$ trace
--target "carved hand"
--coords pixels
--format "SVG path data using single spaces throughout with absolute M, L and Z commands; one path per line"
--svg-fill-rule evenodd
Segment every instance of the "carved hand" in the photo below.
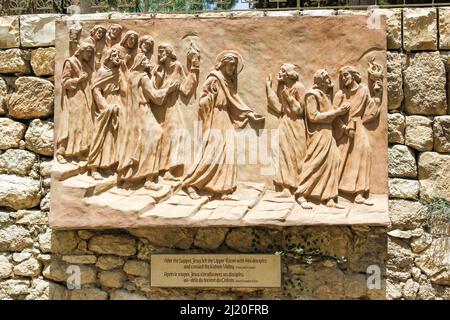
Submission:
M 180 85 L 178 80 L 172 80 L 170 84 L 167 92 L 170 93 L 175 91 L 179 88 L 179 84 Z
M 345 127 L 345 131 L 346 135 L 350 137 L 350 138 L 354 138 L 355 134 L 355 130 L 353 128 Z
M 80 77 L 79 77 L 77 82 L 82 82 L 88 78 L 88 74 L 84 72 L 82 72 Z
M 266 118 L 262 115 L 258 114 L 254 112 L 250 112 L 249 114 L 248 112 L 248 118 L 256 122 L 262 121 Z
M 339 109 L 336 109 L 336 114 L 338 115 L 342 115 L 348 112 L 350 108 L 350 105 L 346 104 L 344 105 L 337 108 Z

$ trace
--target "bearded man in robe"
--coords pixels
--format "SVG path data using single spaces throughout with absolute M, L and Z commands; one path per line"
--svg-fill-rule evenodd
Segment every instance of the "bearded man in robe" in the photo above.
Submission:
M 349 105 L 349 112 L 339 117 L 344 133 L 338 143 L 341 157 L 339 169 L 339 191 L 348 194 L 355 196 L 354 202 L 358 204 L 373 205 L 373 202 L 368 199 L 370 188 L 370 178 L 372 163 L 372 152 L 369 139 L 369 133 L 366 125 L 379 117 L 380 111 L 380 99 L 371 98 L 369 88 L 361 83 L 361 74 L 353 67 L 347 66 L 340 69 L 339 76 L 340 89 L 335 96 L 333 104 L 336 109 L 345 105 Z M 377 86 L 377 95 L 382 87 Z
M 92 126 L 91 108 L 92 98 L 90 84 L 92 73 L 91 63 L 94 53 L 94 47 L 89 43 L 82 43 L 72 57 L 66 59 L 63 65 L 63 69 L 61 82 L 62 88 L 62 93 L 60 117 L 61 121 L 58 126 L 57 137 L 57 149 L 56 156 L 59 163 L 67 163 L 67 159 L 74 160 L 86 160 L 88 154 L 92 136 Z
M 349 105 L 342 105 L 334 109 L 332 103 L 333 84 L 327 70 L 321 69 L 316 72 L 314 76 L 314 87 L 306 93 L 306 105 L 305 120 L 308 144 L 300 177 L 300 182 L 295 194 L 297 198 L 297 202 L 305 209 L 312 209 L 311 204 L 306 200 L 315 199 L 325 203 L 328 207 L 339 208 L 343 208 L 343 206 L 337 203 L 339 178 L 339 169 L 340 153 L 333 135 L 333 125 L 337 117 L 346 113 L 349 111 Z
M 104 174 L 109 175 L 113 173 L 118 162 L 117 147 L 117 138 L 119 126 L 119 110 L 127 107 L 127 82 L 121 69 L 122 61 L 119 50 L 112 48 L 107 51 L 105 59 L 102 66 L 98 71 L 92 83 L 92 92 L 94 103 L 94 130 L 93 139 L 88 160 L 88 167 L 91 171 L 92 178 L 98 180 L 104 179 L 99 171 L 103 171 Z M 126 127 L 126 122 L 121 125 Z
M 266 92 L 269 108 L 280 116 L 280 120 L 278 128 L 280 137 L 279 142 L 279 151 L 274 156 L 274 164 L 275 174 L 274 183 L 277 188 L 281 189 L 280 197 L 290 197 L 292 192 L 298 187 L 302 165 L 306 149 L 306 144 L 304 110 L 305 87 L 299 81 L 299 76 L 293 64 L 287 63 L 282 65 L 278 74 L 278 85 L 276 94 L 272 87 L 272 78 L 270 74 L 266 82 Z

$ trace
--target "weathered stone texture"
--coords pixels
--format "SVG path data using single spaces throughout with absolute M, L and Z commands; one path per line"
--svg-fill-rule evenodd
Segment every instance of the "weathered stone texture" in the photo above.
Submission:
M 21 141 L 24 137 L 27 127 L 25 124 L 13 120 L 8 118 L 0 118 L 0 150 L 5 150 L 11 148 L 17 148 L 21 146 Z
M 7 50 L 0 50 L 0 73 L 9 74 L 15 74 L 20 75 L 25 74 L 29 74 L 31 71 L 30 63 L 31 55 L 29 50 L 15 49 L 9 49 Z
M 31 52 L 31 65 L 36 76 L 50 76 L 54 74 L 55 60 L 56 51 L 54 47 L 47 48 L 39 48 Z
M 421 227 L 425 221 L 426 207 L 421 203 L 416 201 L 402 200 L 389 200 L 389 208 L 390 216 L 392 227 L 396 228 L 405 229 L 411 229 Z
M 419 192 L 419 182 L 416 180 L 401 179 L 397 178 L 392 178 L 394 179 L 389 179 L 389 196 L 393 198 L 412 199 L 417 199 Z
M 388 49 L 401 49 L 402 45 L 402 14 L 401 9 L 374 9 L 372 12 L 373 21 L 372 25 L 376 26 L 376 15 L 381 15 L 386 17 L 387 46 Z
M 6 114 L 7 113 L 6 98 L 7 100 L 8 89 L 7 85 L 3 78 L 0 77 L 0 116 L 2 116 Z
M 130 229 L 128 230 L 131 234 L 135 236 L 144 238 L 150 241 L 150 243 L 159 246 L 165 246 L 171 248 L 187 249 L 191 247 L 194 239 L 194 230 L 189 228 L 161 228 L 157 230 L 153 229 L 144 228 L 142 229 Z
M 447 111 L 446 80 L 446 72 L 444 63 L 438 52 L 433 52 L 429 53 L 416 53 L 411 57 L 409 65 L 404 72 L 405 92 L 405 106 L 406 112 L 410 114 L 431 115 L 445 115 Z
M 431 151 L 433 148 L 433 130 L 432 128 L 433 120 L 429 118 L 422 116 L 406 116 L 405 144 L 419 151 Z
M 447 50 L 450 49 L 450 8 L 439 8 L 439 49 L 443 50 Z
M 437 16 L 435 8 L 405 8 L 403 11 L 403 48 L 408 51 L 427 50 L 437 50 Z
M 420 154 L 418 160 L 420 188 L 420 195 L 423 200 L 429 201 L 435 198 L 443 198 L 450 201 L 450 155 L 440 154 L 436 152 L 425 152 Z
M 388 116 L 388 127 L 387 125 L 388 133 L 388 142 L 391 143 L 397 143 L 404 144 L 405 140 L 405 129 L 406 125 L 405 116 L 399 113 L 389 113 Z
M 25 150 L 15 149 L 7 149 L 4 153 L 0 155 L 0 174 L 10 174 L 22 176 L 28 176 L 33 168 L 37 159 L 36 154 Z
M 433 128 L 434 138 L 434 150 L 439 152 L 443 152 L 450 153 L 450 116 L 438 116 L 434 118 Z
M 400 108 L 404 98 L 403 85 L 403 71 L 405 64 L 405 55 L 401 53 L 395 52 L 387 52 L 387 73 L 388 107 L 389 110 L 396 110 Z
M 15 251 L 20 251 L 24 249 L 32 246 L 33 240 L 29 231 L 25 227 L 14 225 L 4 228 L 0 228 L 0 252 L 10 251 L 14 252 Z
M 133 256 L 136 252 L 136 242 L 134 238 L 124 235 L 101 235 L 93 237 L 89 240 L 88 247 L 92 252 L 103 254 L 112 254 L 122 256 Z
M 53 142 L 54 126 L 53 122 L 49 121 L 39 120 L 41 119 L 36 119 L 31 122 L 27 131 L 25 135 L 25 144 L 26 148 L 37 153 L 41 155 L 48 156 L 53 155 Z
M 40 182 L 34 179 L 10 175 L 0 174 L 0 206 L 8 207 L 16 210 L 32 208 L 39 205 L 41 199 L 40 186 Z
M 49 116 L 53 113 L 54 97 L 54 86 L 50 81 L 35 77 L 19 77 L 15 82 L 16 89 L 9 101 L 8 105 L 9 113 L 12 117 L 20 119 L 29 119 Z
M 19 16 L 2 16 L 0 19 L 0 49 L 16 48 L 20 46 L 20 41 L 19 20 Z
M 21 47 L 41 47 L 50 46 L 54 45 L 55 39 L 55 21 L 58 15 L 50 14 L 40 14 L 38 15 L 35 14 L 31 15 L 24 15 L 20 16 L 20 31 Z
M 413 178 L 417 176 L 417 170 L 416 161 L 414 153 L 411 148 L 403 145 L 395 145 L 388 148 L 388 172 L 390 177 L 398 177 Z
M 228 228 L 202 228 L 197 230 L 197 232 L 195 236 L 194 245 L 197 247 L 205 249 L 216 249 L 224 242 L 226 235 L 228 231 Z

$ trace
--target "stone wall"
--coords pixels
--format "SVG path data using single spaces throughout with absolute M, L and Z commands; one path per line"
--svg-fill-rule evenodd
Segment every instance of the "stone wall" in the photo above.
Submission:
M 53 144 L 53 123 L 54 25 L 55 15 L 0 17 L 0 208 L 0 299 L 249 299 L 450 299 L 450 227 L 447 222 L 450 197 L 450 118 L 448 104 L 448 56 L 450 48 L 450 8 L 378 10 L 388 17 L 388 71 L 389 123 L 389 181 L 391 225 L 387 228 L 358 226 L 354 227 L 226 228 L 191 229 L 185 228 L 170 228 L 96 231 L 84 230 L 52 231 L 48 226 L 50 174 Z M 150 255 L 156 253 L 188 253 L 278 253 L 282 255 L 284 284 L 281 289 L 162 289 L 149 287 Z M 270 12 L 266 15 L 305 15 L 366 14 L 362 11 L 307 11 Z M 76 19 L 145 18 L 149 16 L 107 13 L 98 15 L 82 15 Z M 75 269 L 81 271 L 81 288 L 73 290 L 68 289 L 65 282 Z M 367 286 L 376 274 L 379 269 L 383 278 L 379 287 Z M 263 11 L 238 13 L 223 13 L 215 15 L 264 15 Z M 438 213 L 446 210 L 447 217 L 440 218 Z M 368 18 L 369 23 L 376 25 L 376 19 Z

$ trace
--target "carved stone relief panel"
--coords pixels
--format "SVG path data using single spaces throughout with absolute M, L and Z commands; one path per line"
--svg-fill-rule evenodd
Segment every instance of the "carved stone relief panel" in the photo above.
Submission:
M 55 161 L 52 174 L 51 225 L 56 228 L 109 228 L 171 225 L 206 226 L 351 224 L 383 225 L 387 223 L 386 34 L 383 22 L 376 29 L 361 16 L 333 16 L 329 17 L 284 17 L 153 19 L 145 20 L 57 21 L 57 41 L 55 125 Z

